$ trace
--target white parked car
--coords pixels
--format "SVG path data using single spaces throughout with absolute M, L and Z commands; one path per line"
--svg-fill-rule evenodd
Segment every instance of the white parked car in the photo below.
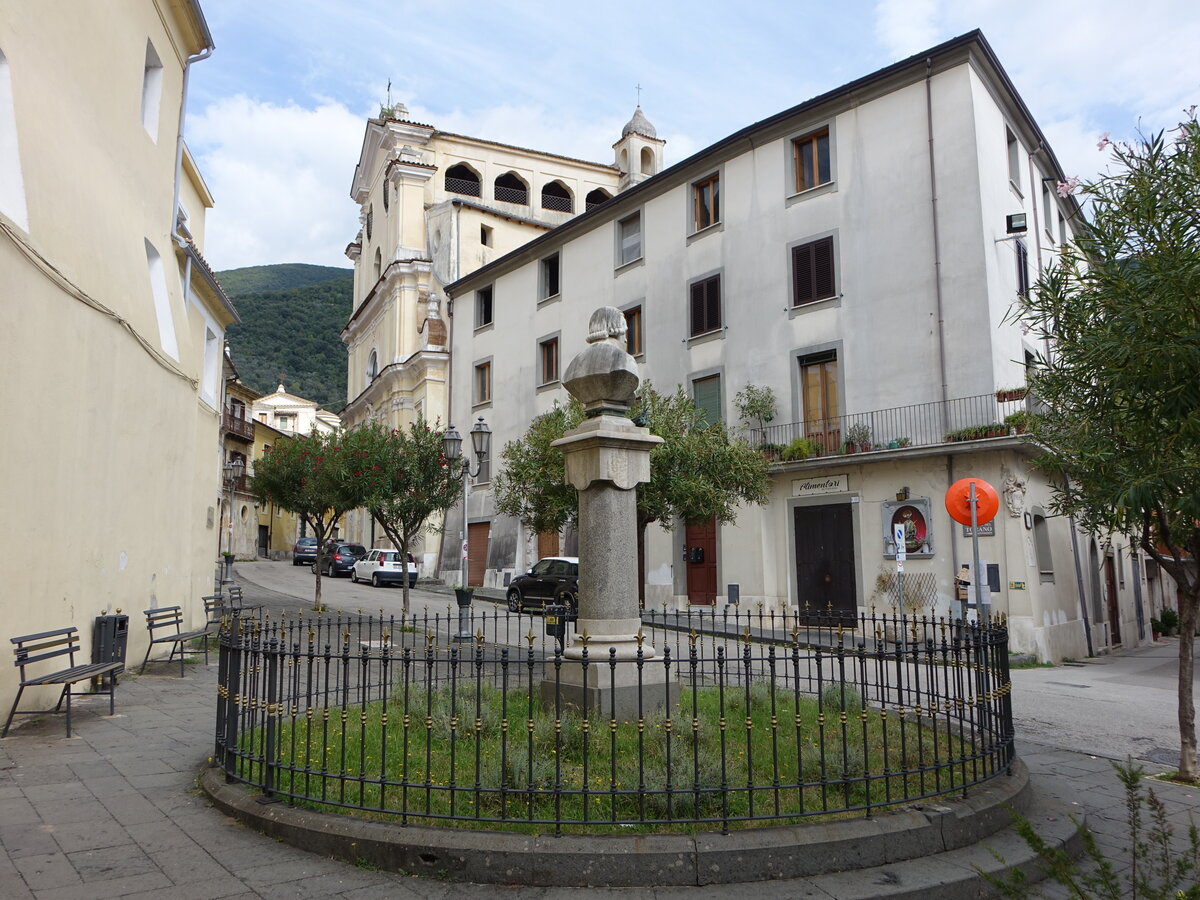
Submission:
M 372 549 L 365 556 L 354 563 L 351 573 L 352 582 L 370 581 L 376 588 L 391 583 L 402 583 L 407 576 L 410 589 L 415 586 L 418 576 L 418 567 L 412 554 L 407 555 L 407 565 L 401 561 L 402 554 L 398 550 L 388 549 Z

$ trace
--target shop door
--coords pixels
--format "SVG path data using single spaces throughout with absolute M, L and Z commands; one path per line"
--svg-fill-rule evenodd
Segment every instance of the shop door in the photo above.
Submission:
M 688 601 L 690 605 L 715 606 L 717 589 L 716 552 L 716 521 L 714 517 L 706 523 L 686 526 L 684 551 L 686 571 Z
M 269 557 L 269 526 L 260 524 L 258 527 L 258 557 Z
M 490 529 L 490 523 L 468 523 L 468 586 L 482 586 L 487 566 L 487 558 Z
M 1104 563 L 1105 583 L 1107 598 L 1107 607 L 1111 644 L 1114 648 L 1121 644 L 1119 600 L 1118 596 L 1113 557 L 1107 556 Z
M 797 593 L 800 612 L 818 615 L 838 615 L 846 625 L 853 625 L 857 615 L 857 599 L 853 536 L 853 522 L 850 503 L 816 506 L 799 506 L 794 509 L 794 535 L 796 555 Z

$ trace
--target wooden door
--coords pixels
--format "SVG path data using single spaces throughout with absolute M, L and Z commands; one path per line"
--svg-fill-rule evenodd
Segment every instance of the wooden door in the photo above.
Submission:
M 841 443 L 840 418 L 838 388 L 838 363 L 835 355 L 830 355 L 806 359 L 801 362 L 800 371 L 802 390 L 805 437 L 815 441 L 821 446 L 824 454 L 838 452 Z
M 537 535 L 537 553 L 538 559 L 557 556 L 560 555 L 559 544 L 559 536 L 557 532 L 544 532 Z
M 1121 644 L 1119 600 L 1118 596 L 1113 557 L 1107 556 L 1104 563 L 1105 583 L 1107 598 L 1107 608 L 1110 631 L 1110 638 L 1111 646 L 1115 647 Z
M 688 601 L 690 605 L 700 605 L 715 606 L 717 590 L 716 543 L 716 521 L 713 517 L 705 523 L 685 526 L 685 549 L 684 547 Z
M 794 509 L 794 538 L 795 542 L 798 604 L 801 613 L 840 615 L 847 624 L 853 624 L 857 614 L 857 598 L 853 535 L 853 521 L 850 504 L 832 504 L 819 506 L 799 506 Z
M 468 523 L 468 586 L 482 586 L 487 566 L 487 558 L 490 529 L 490 523 Z

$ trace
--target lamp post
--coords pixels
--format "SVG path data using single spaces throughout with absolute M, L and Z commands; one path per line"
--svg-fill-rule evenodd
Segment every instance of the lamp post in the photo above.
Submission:
M 242 459 L 236 458 L 224 465 L 228 498 L 228 525 L 227 550 L 224 555 L 225 567 L 223 582 L 232 581 L 232 564 L 234 555 L 233 544 L 234 491 L 245 471 L 246 465 Z
M 459 608 L 459 632 L 453 639 L 458 642 L 471 640 L 468 611 L 471 599 L 471 592 L 467 585 L 468 575 L 468 544 L 467 521 L 469 490 L 469 479 L 479 475 L 487 459 L 490 449 L 491 432 L 481 415 L 470 433 L 476 463 L 473 470 L 468 456 L 462 452 L 462 438 L 451 424 L 443 437 L 443 455 L 452 464 L 461 461 L 461 475 L 463 487 L 461 542 L 461 559 L 460 588 L 455 592 Z

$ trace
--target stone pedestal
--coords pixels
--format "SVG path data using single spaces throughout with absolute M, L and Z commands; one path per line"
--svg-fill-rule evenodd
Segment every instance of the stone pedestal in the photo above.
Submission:
M 585 406 L 586 421 L 553 444 L 564 452 L 566 481 L 579 491 L 579 615 L 574 642 L 565 649 L 557 672 L 547 671 L 540 691 L 545 702 L 564 702 L 628 719 L 675 701 L 679 691 L 672 671 L 669 678 L 654 647 L 640 640 L 641 620 L 638 593 L 636 486 L 650 479 L 650 450 L 663 440 L 624 416 L 639 383 L 636 365 L 624 348 L 625 322 L 619 310 L 604 306 L 594 312 L 589 322 L 588 347 L 571 361 L 564 378 L 565 388 Z

